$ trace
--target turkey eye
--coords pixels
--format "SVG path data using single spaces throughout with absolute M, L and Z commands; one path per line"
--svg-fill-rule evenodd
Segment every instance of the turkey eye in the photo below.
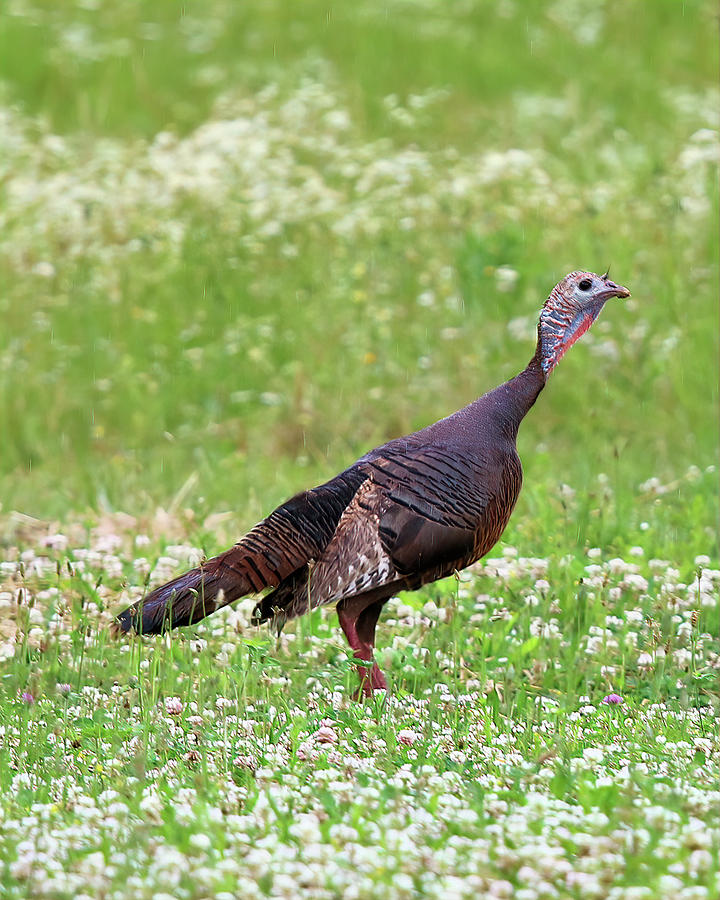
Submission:
M 584 279 L 579 282 L 579 288 L 583 291 L 587 291 L 591 288 L 592 284 L 591 280 L 587 279 Z

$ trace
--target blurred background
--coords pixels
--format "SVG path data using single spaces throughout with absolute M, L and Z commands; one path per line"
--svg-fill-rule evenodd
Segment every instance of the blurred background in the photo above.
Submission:
M 675 529 L 698 525 L 703 553 L 716 519 L 716 460 L 718 427 L 717 8 L 704 0 L 655 0 L 651 5 L 589 0 L 420 2 L 364 0 L 353 4 L 207 1 L 201 5 L 131 1 L 6 0 L 0 26 L 0 517 L 16 512 L 46 520 L 120 511 L 139 515 L 188 509 L 185 527 L 202 531 L 209 514 L 230 511 L 229 532 L 239 534 L 292 492 L 327 479 L 373 445 L 446 415 L 522 369 L 533 352 L 536 315 L 553 284 L 571 269 L 605 270 L 633 291 L 631 301 L 610 303 L 593 330 L 563 361 L 520 433 L 527 483 L 510 538 L 530 548 L 548 542 L 535 512 L 566 509 L 569 497 L 591 497 L 573 516 L 573 533 L 610 542 L 660 501 Z

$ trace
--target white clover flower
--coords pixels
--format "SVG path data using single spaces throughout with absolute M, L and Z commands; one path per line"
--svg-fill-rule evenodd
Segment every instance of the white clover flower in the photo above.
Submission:
M 686 669 L 690 666 L 692 659 L 692 655 L 691 651 L 685 648 L 679 648 L 674 650 L 672 654 L 673 659 L 678 668 Z
M 515 287 L 519 278 L 519 272 L 511 267 L 504 265 L 500 265 L 495 271 L 495 280 L 498 291 L 505 293 L 511 292 Z
M 182 714 L 184 707 L 182 700 L 178 697 L 170 697 L 165 699 L 165 710 L 168 715 L 177 716 Z
M 693 741 L 694 750 L 703 754 L 709 757 L 713 750 L 713 744 L 708 738 L 696 737 Z
M 644 493 L 659 493 L 662 485 L 658 477 L 652 477 L 639 485 L 639 490 Z
M 208 851 L 212 846 L 212 840 L 206 833 L 198 832 L 190 836 L 189 841 L 191 847 L 196 850 L 203 851 Z
M 140 808 L 145 815 L 155 824 L 159 824 L 162 820 L 163 803 L 158 794 L 153 792 L 144 796 L 140 803 Z
M 490 883 L 487 890 L 489 897 L 505 900 L 515 897 L 515 888 L 509 881 L 503 880 L 498 880 Z

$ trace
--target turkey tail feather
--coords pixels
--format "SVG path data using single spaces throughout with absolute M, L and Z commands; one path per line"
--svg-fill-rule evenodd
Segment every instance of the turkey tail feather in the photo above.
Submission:
M 258 601 L 253 611 L 252 617 L 255 624 L 261 624 L 271 619 L 273 628 L 279 635 L 287 619 L 308 611 L 309 607 L 307 584 L 310 576 L 308 566 L 304 566 L 285 579 L 278 587 Z M 292 611 L 288 610 L 294 602 L 299 606 L 299 610 Z
M 295 495 L 252 529 L 238 544 L 194 569 L 155 589 L 140 601 L 122 612 L 115 620 L 116 631 L 150 634 L 196 622 L 243 596 L 260 593 L 268 588 L 276 589 L 286 579 L 297 571 L 306 572 L 309 560 L 317 557 L 330 542 L 343 512 L 360 485 L 368 477 L 358 469 L 350 469 L 318 488 Z M 261 621 L 273 615 L 260 614 Z
M 116 629 L 125 633 L 132 630 L 139 634 L 156 634 L 168 629 L 191 624 L 202 619 L 251 590 L 243 579 L 223 577 L 223 572 L 210 572 L 201 567 L 188 572 L 157 588 L 141 600 L 121 613 L 116 620 Z

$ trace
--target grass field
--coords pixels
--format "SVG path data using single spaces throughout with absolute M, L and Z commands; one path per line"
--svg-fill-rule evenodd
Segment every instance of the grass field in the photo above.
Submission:
M 718 115 L 716 7 L 708 2 L 417 2 L 189 4 L 88 0 L 8 0 L 0 14 L 0 569 L 0 895 L 12 898 L 468 898 L 670 900 L 720 897 L 720 560 L 718 552 Z M 278 641 L 250 625 L 247 601 L 169 639 L 111 641 L 106 626 L 123 603 L 231 543 L 286 496 L 332 476 L 373 445 L 444 416 L 523 368 L 532 353 L 537 312 L 553 284 L 572 269 L 605 270 L 634 294 L 613 304 L 559 367 L 520 431 L 526 485 L 502 543 L 470 572 L 389 602 L 379 630 L 379 654 L 392 690 L 359 706 L 347 702 L 356 678 L 333 613 L 299 619 Z

